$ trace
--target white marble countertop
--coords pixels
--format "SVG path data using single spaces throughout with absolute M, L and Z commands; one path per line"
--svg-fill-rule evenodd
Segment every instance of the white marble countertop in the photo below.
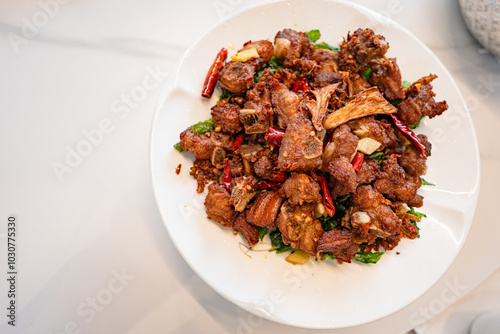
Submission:
M 7 310 L 0 314 L 0 333 L 305 333 L 309 331 L 254 318 L 213 291 L 184 262 L 168 237 L 155 205 L 150 179 L 148 156 L 150 129 L 154 111 L 166 75 L 187 48 L 208 29 L 232 13 L 258 2 L 249 0 L 175 1 L 89 0 L 85 1 L 55 0 L 24 1 L 4 0 L 0 3 L 0 51 L 2 62 L 0 113 L 0 287 L 0 310 L 8 308 L 7 256 L 7 219 L 14 215 L 18 224 L 17 237 L 16 327 L 8 325 Z M 500 267 L 496 237 L 500 232 L 499 220 L 494 210 L 499 202 L 497 172 L 500 168 L 500 150 L 494 137 L 500 127 L 500 64 L 473 39 L 462 20 L 457 2 L 453 0 L 438 1 L 356 0 L 361 4 L 391 18 L 411 31 L 433 50 L 452 74 L 469 105 L 478 136 L 481 160 L 481 191 L 475 219 L 467 241 L 457 259 L 441 280 L 416 302 L 388 317 L 366 325 L 328 333 L 404 333 L 420 325 L 419 333 L 430 333 L 427 322 L 444 311 L 449 315 L 459 300 L 476 287 Z M 146 80 L 148 84 L 147 94 L 138 99 L 130 99 L 131 92 Z

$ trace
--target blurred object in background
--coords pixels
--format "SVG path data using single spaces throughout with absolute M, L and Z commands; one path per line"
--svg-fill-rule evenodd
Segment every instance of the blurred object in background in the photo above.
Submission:
M 459 0 L 460 5 L 464 19 L 470 31 L 479 42 L 499 59 L 500 59 L 500 0 Z

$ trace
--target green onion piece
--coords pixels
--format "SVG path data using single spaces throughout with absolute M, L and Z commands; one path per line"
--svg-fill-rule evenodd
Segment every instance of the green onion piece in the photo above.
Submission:
M 360 249 L 357 254 L 353 257 L 353 260 L 367 264 L 370 263 L 377 263 L 380 259 L 384 252 L 376 252 L 364 253 L 364 249 Z

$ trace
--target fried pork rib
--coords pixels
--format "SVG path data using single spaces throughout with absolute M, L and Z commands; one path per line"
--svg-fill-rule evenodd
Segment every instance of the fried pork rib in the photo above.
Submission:
M 425 135 L 415 136 L 403 126 L 417 124 L 424 115 L 432 118 L 441 114 L 448 108 L 446 101 L 436 102 L 431 82 L 437 77 L 431 74 L 423 77 L 404 89 L 400 69 L 395 58 L 388 57 L 389 42 L 370 29 L 360 29 L 348 34 L 341 44 L 339 52 L 317 47 L 304 32 L 285 29 L 276 34 L 273 42 L 262 40 L 247 42 L 223 67 L 218 76 L 219 86 L 225 89 L 224 96 L 210 109 L 215 129 L 201 135 L 190 127 L 180 134 L 180 148 L 194 154 L 195 160 L 190 174 L 197 180 L 199 193 L 209 184 L 205 204 L 208 218 L 239 233 L 250 247 L 259 242 L 259 232 L 263 228 L 281 232 L 283 243 L 302 250 L 316 257 L 329 252 L 340 262 L 349 262 L 362 248 L 366 252 L 382 247 L 387 250 L 393 249 L 403 237 L 413 239 L 420 235 L 415 223 L 419 220 L 408 207 L 422 207 L 423 197 L 417 193 L 427 169 L 427 159 L 431 154 L 431 144 Z M 333 228 L 326 223 L 325 230 L 315 214 L 332 214 L 335 205 L 338 212 L 345 212 L 338 227 Z M 405 124 L 394 124 L 398 118 Z
M 299 248 L 313 255 L 315 255 L 317 251 L 317 247 L 320 236 L 323 234 L 323 229 L 320 222 L 314 216 L 314 204 L 308 204 L 292 206 L 288 201 L 285 201 L 281 207 L 281 209 L 277 219 L 277 226 L 282 234 L 283 242 L 288 245 L 290 245 L 294 248 Z

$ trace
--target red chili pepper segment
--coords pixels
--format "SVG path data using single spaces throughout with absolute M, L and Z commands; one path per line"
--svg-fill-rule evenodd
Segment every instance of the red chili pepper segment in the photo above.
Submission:
M 285 172 L 280 170 L 274 170 L 273 173 L 272 177 L 269 180 L 272 182 L 276 182 L 281 183 L 285 181 L 289 176 L 288 173 Z
M 420 142 L 418 138 L 415 134 L 409 127 L 407 124 L 406 124 L 401 120 L 400 120 L 398 116 L 394 114 L 390 115 L 397 129 L 402 133 L 404 137 L 410 141 L 417 149 L 421 155 L 425 158 L 427 158 L 426 154 L 425 153 L 425 146 Z
M 228 159 L 226 159 L 225 162 L 225 166 L 223 170 L 223 184 L 227 191 L 228 189 L 229 193 L 231 190 L 231 180 L 232 182 L 231 172 Z
M 357 172 L 359 172 L 362 166 L 364 159 L 364 154 L 360 152 L 356 152 L 356 153 L 351 163 L 352 163 L 352 165 L 356 171 Z
M 302 92 L 300 91 L 305 92 L 309 91 L 309 87 L 307 82 L 302 80 L 299 80 L 294 83 L 292 88 L 292 92 L 297 93 Z
M 245 137 L 245 134 L 239 134 L 235 139 L 235 141 L 233 143 L 233 152 L 238 150 L 240 148 Z
M 201 95 L 204 97 L 209 98 L 212 96 L 216 82 L 217 82 L 219 73 L 223 66 L 228 54 L 227 48 L 222 48 L 217 55 L 214 62 L 211 66 L 206 76 Z
M 268 181 L 259 181 L 256 186 L 256 188 L 260 190 L 267 189 L 278 189 L 281 187 L 281 183 L 272 182 Z
M 265 139 L 271 144 L 280 147 L 285 132 L 282 130 L 270 127 L 267 131 L 265 135 Z
M 335 208 L 327 182 L 326 177 L 322 176 L 318 176 L 322 193 L 323 194 L 322 199 L 323 204 L 329 216 L 333 217 L 335 213 Z

